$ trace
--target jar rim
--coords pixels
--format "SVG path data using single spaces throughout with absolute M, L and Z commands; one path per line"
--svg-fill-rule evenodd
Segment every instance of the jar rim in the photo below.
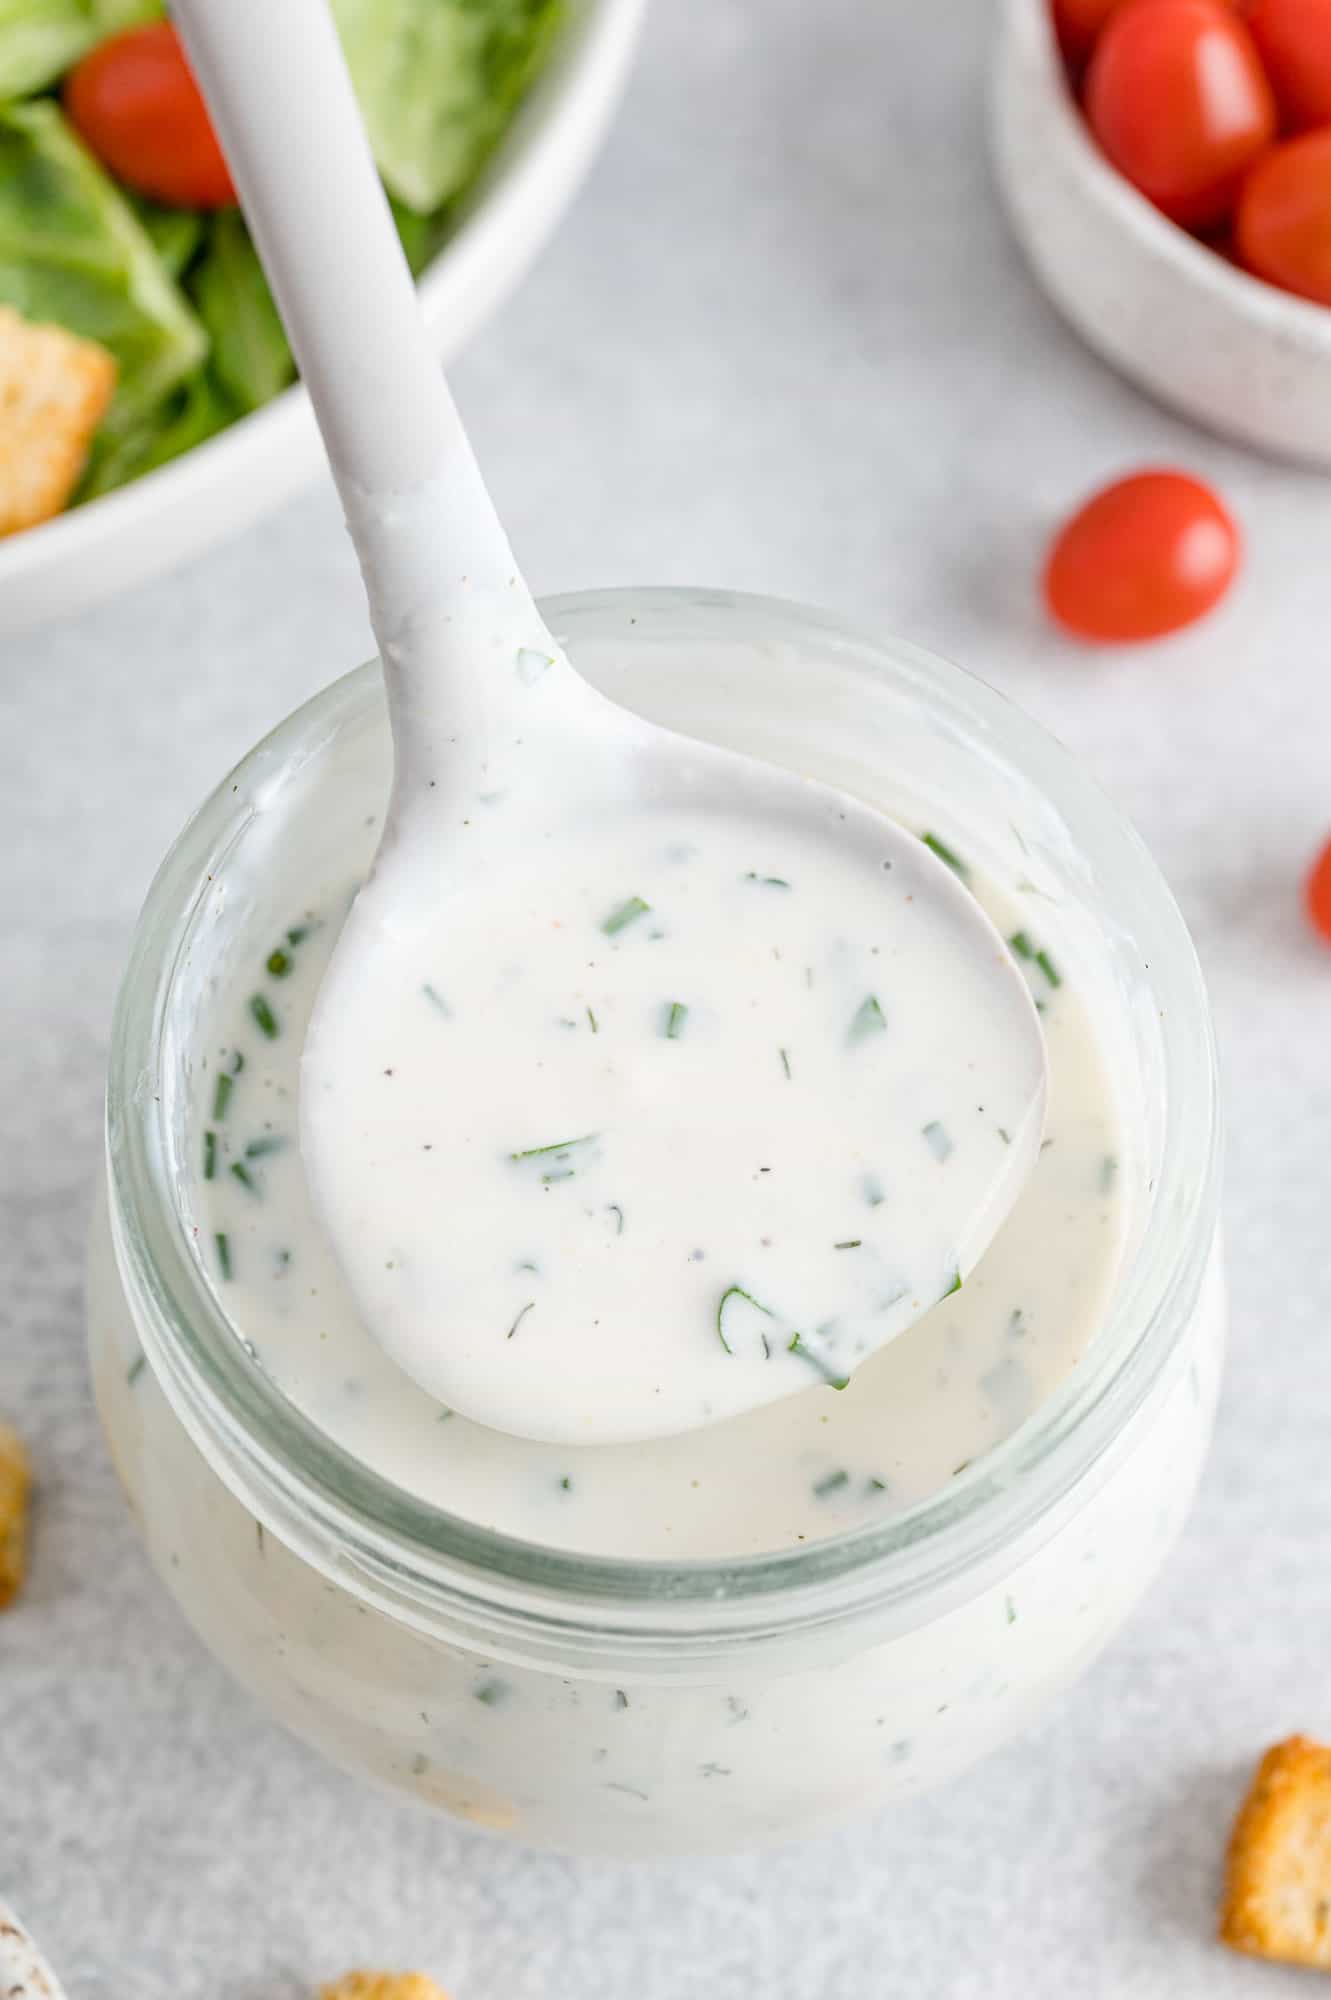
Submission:
M 1075 828 L 1078 845 L 1108 851 L 1130 871 L 1133 923 L 1150 931 L 1152 980 L 1169 980 L 1174 996 L 1161 1024 L 1167 1079 L 1164 1143 L 1144 1225 L 1092 1347 L 1022 1427 L 947 1485 L 890 1518 L 792 1549 L 733 1557 L 664 1561 L 570 1552 L 487 1529 L 404 1491 L 331 1439 L 255 1366 L 193 1253 L 172 1188 L 162 1050 L 176 977 L 205 893 L 254 814 L 237 819 L 237 799 L 265 796 L 382 696 L 377 661 L 346 674 L 284 718 L 220 783 L 186 825 L 160 867 L 142 908 L 113 1023 L 105 1125 L 113 1239 L 122 1276 L 139 1312 L 142 1342 L 177 1413 L 216 1470 L 218 1457 L 274 1521 L 317 1527 L 368 1592 L 427 1616 L 450 1605 L 501 1609 L 519 1624 L 571 1629 L 587 1619 L 660 1636 L 685 1632 L 705 1607 L 708 1629 L 753 1632 L 826 1618 L 855 1604 L 887 1605 L 941 1584 L 1009 1545 L 1056 1505 L 1124 1431 L 1175 1350 L 1202 1289 L 1218 1203 L 1219 1124 L 1214 1046 L 1202 974 L 1181 914 L 1144 844 L 1067 752 L 1033 720 L 974 675 L 905 642 L 866 634 L 830 615 L 781 599 L 712 590 L 637 588 L 567 594 L 543 601 L 542 612 L 555 630 L 605 616 L 650 623 L 682 614 L 732 627 L 737 619 L 777 630 L 788 644 L 841 649 L 865 667 L 890 667 L 947 704 L 951 717 L 994 745 Z

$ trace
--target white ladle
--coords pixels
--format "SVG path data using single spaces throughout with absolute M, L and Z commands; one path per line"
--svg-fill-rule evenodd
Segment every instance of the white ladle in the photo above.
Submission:
M 841 1387 L 857 1365 L 960 1283 L 1009 1211 L 1039 1151 L 1045 1095 L 1044 1043 L 1026 982 L 970 892 L 915 835 L 833 789 L 646 724 L 593 691 L 559 651 L 521 579 L 427 340 L 324 0 L 177 0 L 178 15 L 315 408 L 358 554 L 384 669 L 396 760 L 391 804 L 376 863 L 333 954 L 307 1036 L 302 1075 L 302 1152 L 315 1204 L 371 1333 L 413 1378 L 452 1408 L 514 1435 L 592 1443 L 663 1435 L 709 1422 L 825 1381 Z M 802 1077 L 760 1030 L 759 1000 L 781 959 L 781 923 L 809 958 L 770 1004 L 807 1034 Z M 681 966 L 723 997 L 677 1037 L 690 997 L 676 986 Z M 759 865 L 792 854 L 804 900 L 775 908 L 789 871 Z M 639 872 L 675 859 L 686 873 L 645 896 Z M 962 1107 L 966 1132 L 945 1132 L 932 1111 L 942 1096 Z M 872 1170 L 878 1145 L 896 1165 L 885 1186 Z M 632 923 L 659 894 L 664 926 Z M 817 1041 L 810 1011 L 825 1004 L 832 1027 Z M 646 994 L 665 1010 L 648 1029 Z

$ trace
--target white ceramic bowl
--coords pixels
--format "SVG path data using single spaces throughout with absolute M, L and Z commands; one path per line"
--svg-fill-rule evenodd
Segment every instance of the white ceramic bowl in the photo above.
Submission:
M 174 566 L 240 529 L 307 483 L 322 462 L 322 450 L 308 399 L 298 385 L 181 458 L 102 498 L 0 542 L 0 634 L 84 608 Z M 447 242 L 421 276 L 419 289 L 424 313 L 444 360 L 454 356 L 525 270 L 561 216 L 596 152 L 625 81 L 646 0 L 566 0 L 568 22 Z
M 1096 147 L 1065 81 L 1046 0 L 1004 0 L 993 80 L 992 139 L 999 184 L 1014 230 L 1050 300 L 1105 360 L 1183 414 L 1248 446 L 1331 467 L 1331 310 L 1292 296 L 1244 273 L 1164 217 L 1111 166 Z

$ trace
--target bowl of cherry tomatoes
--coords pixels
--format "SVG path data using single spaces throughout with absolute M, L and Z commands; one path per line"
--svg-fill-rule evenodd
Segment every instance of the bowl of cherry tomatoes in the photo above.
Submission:
M 1103 359 L 1188 418 L 1259 449 L 1331 468 L 1331 0 L 1005 0 L 992 97 L 992 138 L 999 186 L 1015 233 L 1050 300 Z

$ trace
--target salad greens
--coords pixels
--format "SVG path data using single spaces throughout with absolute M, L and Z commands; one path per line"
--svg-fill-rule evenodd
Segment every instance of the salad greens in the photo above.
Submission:
M 64 117 L 57 94 L 66 71 L 108 35 L 162 16 L 162 0 L 0 0 L 0 304 L 104 344 L 117 359 L 117 387 L 75 502 L 100 495 L 170 460 L 276 396 L 296 375 L 290 348 L 242 217 L 234 208 L 210 213 L 149 202 L 120 186 L 84 146 Z M 410 266 L 418 274 L 448 234 L 454 206 L 481 168 L 546 54 L 565 0 L 331 0 L 371 139 Z

